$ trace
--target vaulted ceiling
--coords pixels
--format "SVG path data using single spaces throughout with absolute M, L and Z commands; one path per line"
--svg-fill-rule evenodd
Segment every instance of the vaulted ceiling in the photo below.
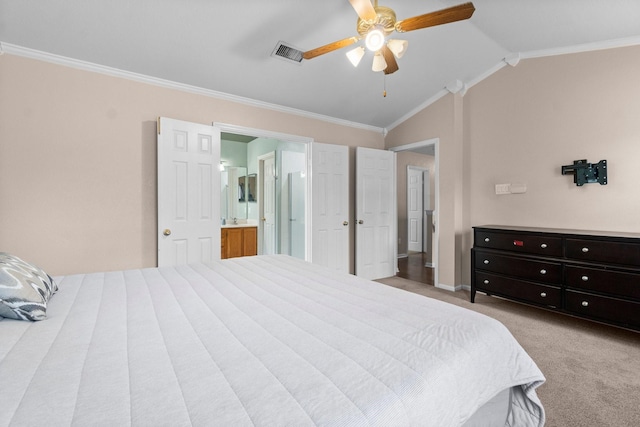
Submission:
M 364 127 L 391 128 L 447 92 L 465 90 L 509 62 L 516 65 L 518 59 L 604 48 L 640 44 L 640 0 L 473 0 L 476 11 L 469 20 L 393 35 L 409 41 L 407 53 L 398 61 L 399 71 L 388 75 L 371 71 L 371 53 L 367 54 L 358 67 L 354 68 L 345 56 L 345 48 L 299 63 L 271 56 L 279 42 L 306 51 L 356 34 L 357 15 L 347 0 L 135 0 L 46 0 L 0 0 L 0 41 L 4 52 L 26 54 L 36 51 L 187 85 L 220 94 L 272 105 L 317 116 L 324 116 Z M 467 0 L 381 0 L 379 4 L 395 9 L 398 20 L 457 5 Z

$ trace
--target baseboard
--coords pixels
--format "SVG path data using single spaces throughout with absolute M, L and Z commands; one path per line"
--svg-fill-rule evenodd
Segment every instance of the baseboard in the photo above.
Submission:
M 464 290 L 470 291 L 470 285 L 465 285 L 467 284 L 453 286 L 449 285 L 441 284 L 439 284 L 434 287 L 438 288 L 453 292 Z
M 397 257 L 398 259 L 403 258 L 407 258 L 408 256 L 408 254 L 406 253 L 402 254 L 398 254 Z

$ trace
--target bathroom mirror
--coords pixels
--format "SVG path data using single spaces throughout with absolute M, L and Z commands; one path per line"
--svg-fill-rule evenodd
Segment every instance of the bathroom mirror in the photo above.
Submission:
M 221 209 L 222 217 L 227 221 L 234 219 L 247 219 L 246 183 L 247 179 L 247 168 L 243 167 L 227 167 L 221 174 Z
M 238 176 L 238 201 L 242 203 L 243 202 L 249 202 L 249 203 L 257 201 L 256 184 L 256 174 L 251 174 L 244 176 Z
M 246 190 L 247 188 L 246 197 L 246 201 L 250 203 L 257 202 L 257 198 L 256 185 L 257 173 L 247 175 L 246 180 Z

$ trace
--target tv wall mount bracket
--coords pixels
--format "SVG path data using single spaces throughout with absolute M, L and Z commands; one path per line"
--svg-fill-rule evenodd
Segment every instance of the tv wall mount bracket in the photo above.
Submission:
M 607 184 L 607 160 L 602 160 L 597 163 L 588 163 L 586 159 L 581 160 L 574 160 L 572 165 L 561 166 L 562 175 L 567 175 L 572 174 L 574 177 L 574 182 L 577 186 L 581 186 L 586 183 L 600 183 L 602 186 Z

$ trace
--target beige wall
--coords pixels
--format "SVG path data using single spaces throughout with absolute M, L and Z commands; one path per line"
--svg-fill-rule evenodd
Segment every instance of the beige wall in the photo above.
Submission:
M 446 96 L 390 131 L 385 140 L 378 133 L 98 74 L 5 54 L 0 57 L 0 251 L 14 252 L 57 274 L 154 266 L 156 257 L 155 121 L 158 115 L 207 124 L 213 121 L 315 138 L 319 142 L 376 148 L 393 147 L 438 137 L 439 163 L 439 283 L 449 287 L 468 283 L 471 226 L 489 223 L 640 232 L 640 199 L 635 173 L 640 155 L 640 46 L 520 61 L 516 68 L 506 67 L 469 89 L 468 93 Z M 609 160 L 609 185 L 574 186 L 571 177 L 560 175 L 560 167 L 577 159 Z M 525 194 L 498 196 L 493 191 L 496 183 L 524 183 L 529 188 Z M 351 147 L 351 192 L 353 196 L 353 151 Z
M 205 124 L 217 122 L 308 137 L 320 142 L 383 149 L 383 136 L 379 133 L 170 89 L 6 54 L 0 57 L 0 251 L 12 252 L 37 264 L 53 275 L 156 266 L 156 118 L 162 116 Z M 352 149 L 351 171 L 354 165 Z
M 469 284 L 469 249 L 472 243 L 471 225 L 498 224 L 618 231 L 640 232 L 640 192 L 636 173 L 640 156 L 640 46 L 524 60 L 514 68 L 506 67 L 469 89 L 464 97 L 449 95 L 390 132 L 387 138 L 387 147 L 440 137 L 440 252 L 441 284 Z M 589 184 L 577 188 L 570 176 L 561 176 L 561 166 L 586 158 L 589 162 L 608 161 L 609 185 Z M 496 195 L 494 186 L 499 183 L 525 183 L 528 191 L 524 194 Z M 456 265 L 453 269 L 447 257 L 452 257 Z

